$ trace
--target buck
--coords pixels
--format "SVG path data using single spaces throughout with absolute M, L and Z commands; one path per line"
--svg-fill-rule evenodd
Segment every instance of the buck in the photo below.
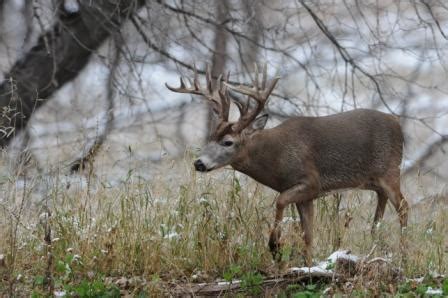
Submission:
M 176 88 L 166 84 L 167 88 L 175 92 L 202 95 L 212 106 L 216 121 L 208 142 L 202 150 L 198 159 L 193 163 L 196 171 L 207 172 L 228 165 L 280 193 L 276 200 L 275 218 L 269 239 L 269 247 L 275 259 L 279 254 L 280 244 L 280 228 L 285 208 L 293 202 L 297 207 L 303 232 L 305 261 L 309 265 L 311 261 L 314 210 L 313 200 L 331 191 L 352 188 L 375 191 L 377 195 L 377 207 L 374 215 L 372 232 L 383 216 L 388 199 L 397 211 L 402 231 L 407 226 L 408 204 L 400 190 L 400 166 L 402 158 L 403 136 L 399 122 L 394 116 L 374 110 L 359 109 L 323 117 L 292 117 L 274 128 L 264 129 L 269 115 L 261 114 L 271 93 L 277 84 L 279 76 L 267 83 L 266 64 L 261 73 L 256 69 L 252 87 L 230 84 L 228 78 L 221 75 L 214 84 L 208 68 L 206 74 L 206 86 L 202 87 L 198 79 L 198 74 L 195 69 L 193 81 L 187 86 L 181 76 L 180 87 Z M 232 101 L 239 108 L 240 116 L 236 122 L 229 121 L 229 109 Z M 243 101 L 232 92 L 247 96 L 247 100 Z

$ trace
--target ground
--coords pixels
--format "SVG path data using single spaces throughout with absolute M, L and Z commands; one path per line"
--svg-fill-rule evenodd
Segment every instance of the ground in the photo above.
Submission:
M 126 293 L 132 296 L 162 296 L 179 294 L 180 290 L 203 283 L 214 285 L 239 282 L 237 291 L 240 295 L 294 297 L 310 297 L 338 293 L 369 296 L 385 294 L 399 296 L 437 293 L 447 296 L 448 237 L 448 198 L 443 196 L 430 197 L 412 205 L 409 227 L 404 232 L 406 239 L 405 259 L 400 244 L 400 230 L 396 213 L 390 205 L 375 235 L 370 234 L 376 200 L 374 193 L 353 191 L 316 199 L 315 237 L 313 255 L 316 265 L 338 249 L 349 250 L 364 261 L 352 267 L 331 265 L 327 269 L 337 271 L 337 276 L 306 278 L 290 275 L 283 279 L 290 268 L 303 266 L 301 231 L 296 211 L 291 207 L 282 225 L 282 260 L 278 263 L 274 262 L 267 246 L 269 232 L 273 221 L 275 192 L 255 183 L 250 179 L 229 169 L 203 175 L 192 171 L 188 156 L 180 165 L 173 165 L 165 172 L 148 181 L 130 172 L 119 184 L 111 185 L 97 177 L 75 178 L 69 183 L 61 177 L 20 177 L 3 181 L 5 199 L 0 206 L 0 293 L 6 295 L 44 297 L 49 294 L 82 297 L 114 297 Z

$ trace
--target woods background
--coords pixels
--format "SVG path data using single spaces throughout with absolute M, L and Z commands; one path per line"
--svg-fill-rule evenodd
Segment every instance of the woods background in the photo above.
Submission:
M 447 213 L 448 143 L 448 4 L 441 0 L 321 0 L 215 0 L 0 0 L 0 295 L 11 297 L 117 297 L 124 295 L 143 297 L 197 295 L 206 283 L 222 295 L 230 283 L 242 294 L 287 297 L 297 294 L 363 296 L 424 295 L 448 295 L 448 218 Z M 410 204 L 409 226 L 399 231 L 395 211 L 388 207 L 385 217 L 372 236 L 371 226 L 376 198 L 373 192 L 348 191 L 316 199 L 314 261 L 325 260 L 337 250 L 346 249 L 361 257 L 361 269 L 336 280 L 332 265 L 324 283 L 303 284 L 304 280 L 278 282 L 279 271 L 302 264 L 303 245 L 297 211 L 289 207 L 282 222 L 282 262 L 274 263 L 267 244 L 274 211 L 275 193 L 227 167 L 205 175 L 195 172 L 191 162 L 206 139 L 213 120 L 204 99 L 171 92 L 164 85 L 178 86 L 179 76 L 191 77 L 195 64 L 202 77 L 208 62 L 214 76 L 231 70 L 230 82 L 251 83 L 255 63 L 268 65 L 268 77 L 281 76 L 266 108 L 270 116 L 269 128 L 294 115 L 321 116 L 359 108 L 375 109 L 399 116 L 405 137 L 404 159 L 402 165 L 402 191 Z M 406 262 L 399 236 L 407 232 Z M 231 107 L 231 117 L 238 117 L 237 108 Z
M 267 63 L 270 76 L 278 75 L 282 77 L 268 108 L 271 117 L 269 127 L 292 115 L 324 115 L 361 107 L 377 109 L 400 116 L 406 139 L 403 168 L 404 188 L 410 201 L 446 191 L 448 168 L 446 153 L 448 135 L 447 52 L 448 8 L 443 1 L 256 1 L 252 0 L 194 1 L 87 1 L 80 0 L 48 1 L 1 0 L 0 5 L 0 106 L 2 113 L 0 123 L 1 143 L 3 149 L 1 185 L 6 186 L 9 175 L 60 175 L 70 183 L 83 183 L 87 171 L 95 177 L 112 184 L 119 183 L 130 171 L 148 180 L 162 169 L 166 175 L 176 175 L 175 171 L 166 171 L 167 163 L 181 159 L 186 152 L 195 152 L 205 139 L 210 118 L 206 104 L 200 99 L 169 92 L 163 84 L 177 85 L 179 75 L 191 76 L 194 62 L 201 71 L 209 61 L 215 75 L 230 70 L 232 81 L 250 82 L 254 63 Z

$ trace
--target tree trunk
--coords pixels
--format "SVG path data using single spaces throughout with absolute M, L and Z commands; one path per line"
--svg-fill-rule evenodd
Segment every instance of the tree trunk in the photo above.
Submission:
M 216 2 L 217 21 L 221 26 L 216 27 L 215 31 L 214 44 L 214 51 L 212 59 L 212 76 L 217 77 L 224 71 L 227 55 L 226 51 L 227 43 L 227 35 L 225 29 L 221 27 L 223 27 L 229 12 L 228 5 L 229 5 L 228 0 L 224 0 Z
M 227 55 L 227 39 L 228 37 L 224 28 L 226 19 L 229 13 L 228 0 L 224 0 L 216 2 L 216 9 L 217 21 L 220 25 L 215 28 L 214 44 L 212 60 L 211 71 L 213 77 L 217 77 L 225 71 L 225 66 Z M 208 108 L 207 121 L 206 126 L 208 131 L 206 136 L 209 137 L 211 132 L 214 125 L 214 116 L 211 107 Z M 213 80 L 214 86 L 217 82 Z
M 37 43 L 21 60 L 17 61 L 0 86 L 0 147 L 5 147 L 16 133 L 25 127 L 31 117 L 32 113 L 46 102 L 53 93 L 66 83 L 75 78 L 82 69 L 86 66 L 91 55 L 112 33 L 120 29 L 121 24 L 137 9 L 144 4 L 144 0 L 125 1 L 113 0 L 80 0 L 78 11 L 65 11 L 63 4 L 59 0 L 58 19 L 51 31 L 45 33 L 39 38 Z
M 257 45 L 260 39 L 263 27 L 261 14 L 260 3 L 261 1 L 257 0 L 255 1 L 242 1 L 243 10 L 246 18 L 248 20 L 245 29 L 249 38 L 252 42 L 247 41 L 249 40 L 242 40 L 240 46 L 241 47 L 240 52 L 243 54 L 240 58 L 242 64 L 245 69 L 245 71 L 249 73 L 253 71 L 254 64 L 258 62 L 258 54 L 259 48 Z

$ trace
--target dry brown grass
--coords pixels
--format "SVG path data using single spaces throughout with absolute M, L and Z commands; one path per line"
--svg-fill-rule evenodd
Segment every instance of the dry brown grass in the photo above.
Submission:
M 291 219 L 283 224 L 283 260 L 281 264 L 274 264 L 267 248 L 267 238 L 273 218 L 275 193 L 230 170 L 222 170 L 212 174 L 197 174 L 192 170 L 188 156 L 183 163 L 169 169 L 170 175 L 162 174 L 149 182 L 129 174 L 120 185 L 108 186 L 106 181 L 91 179 L 89 187 L 66 186 L 55 177 L 44 179 L 30 176 L 26 190 L 17 191 L 14 179 L 2 182 L 5 196 L 0 206 L 0 254 L 4 254 L 6 262 L 0 266 L 0 293 L 45 294 L 52 287 L 57 290 L 87 282 L 100 281 L 107 284 L 108 277 L 138 277 L 138 281 L 124 285 L 131 292 L 143 291 L 157 295 L 168 294 L 170 283 L 211 281 L 228 276 L 244 279 L 247 274 L 271 274 L 290 266 L 302 265 L 300 226 L 294 219 L 298 214 L 291 208 L 286 215 Z M 339 209 L 335 203 L 339 198 L 333 195 L 316 201 L 314 256 L 316 260 L 322 260 L 337 248 L 350 249 L 355 255 L 366 255 L 374 249 L 372 255 L 388 259 L 396 267 L 402 268 L 405 276 L 413 277 L 435 272 L 442 274 L 447 273 L 448 218 L 447 199 L 443 198 L 414 205 L 407 232 L 407 263 L 402 262 L 399 246 L 399 227 L 396 214 L 390 207 L 374 238 L 370 231 L 376 201 L 372 193 L 348 192 L 342 195 Z M 51 228 L 51 247 L 45 243 L 45 221 L 43 205 L 47 205 L 51 214 L 48 223 Z M 39 205 L 30 201 L 38 185 L 47 185 L 46 197 Z

